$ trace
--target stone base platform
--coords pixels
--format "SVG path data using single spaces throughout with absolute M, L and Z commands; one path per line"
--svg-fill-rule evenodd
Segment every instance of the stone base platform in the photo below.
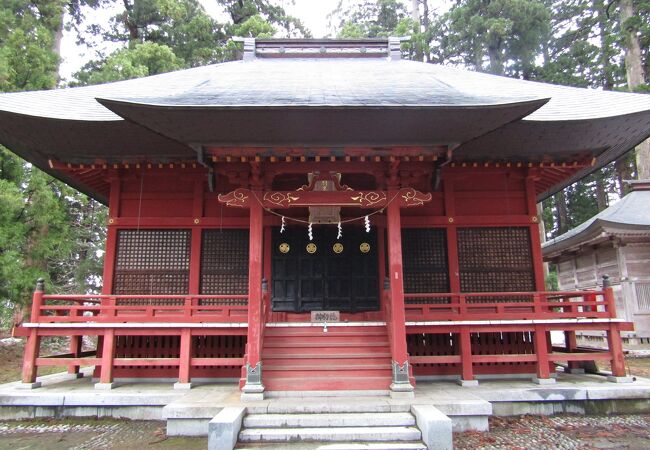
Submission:
M 488 428 L 488 417 L 492 415 L 503 416 L 529 414 L 550 415 L 560 413 L 596 414 L 619 413 L 650 413 L 650 379 L 637 378 L 632 383 L 614 384 L 607 381 L 606 377 L 592 374 L 568 374 L 560 373 L 554 385 L 538 385 L 528 380 L 481 380 L 478 386 L 464 387 L 457 385 L 453 380 L 417 382 L 414 398 L 396 399 L 380 395 L 368 396 L 359 391 L 322 393 L 306 396 L 277 395 L 258 401 L 242 401 L 236 383 L 212 384 L 198 384 L 189 390 L 175 390 L 172 383 L 124 383 L 106 391 L 96 390 L 90 375 L 73 380 L 63 374 L 40 377 L 41 387 L 31 390 L 20 389 L 20 383 L 0 384 L 0 420 L 44 417 L 109 417 L 145 420 L 166 420 L 168 435 L 208 436 L 208 422 L 225 407 L 245 407 L 247 414 L 276 414 L 365 412 L 370 413 L 389 412 L 393 413 L 408 412 L 415 405 L 432 405 L 451 419 L 454 432 L 473 430 L 485 432 Z M 336 400 L 325 396 L 338 395 Z

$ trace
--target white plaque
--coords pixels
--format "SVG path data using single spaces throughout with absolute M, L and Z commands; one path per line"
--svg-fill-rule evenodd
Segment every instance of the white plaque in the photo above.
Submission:
M 311 311 L 311 322 L 340 322 L 340 311 Z

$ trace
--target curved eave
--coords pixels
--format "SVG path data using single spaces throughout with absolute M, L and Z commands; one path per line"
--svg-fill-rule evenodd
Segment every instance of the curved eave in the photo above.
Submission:
M 0 111 L 0 142 L 19 156 L 29 161 L 42 170 L 58 178 L 99 201 L 105 203 L 108 193 L 103 187 L 87 185 L 73 178 L 68 174 L 51 169 L 47 161 L 51 159 L 73 163 L 120 162 L 154 158 L 158 161 L 190 159 L 195 158 L 195 153 L 187 147 L 125 120 L 93 121 L 65 120 L 39 117 Z
M 528 115 L 544 105 L 549 99 L 538 99 L 506 104 L 472 106 L 368 105 L 314 106 L 280 106 L 276 105 L 249 107 L 161 106 L 114 99 L 97 99 L 102 105 L 124 118 L 180 142 L 203 145 L 240 146 L 332 146 L 350 145 L 369 146 L 412 145 L 444 145 L 461 143 Z
M 621 236 L 628 238 L 635 236 L 650 236 L 650 225 L 644 224 L 630 224 L 610 221 L 596 218 L 586 226 L 577 232 L 565 238 L 558 240 L 552 240 L 543 244 L 542 249 L 543 256 L 546 260 L 550 260 L 560 256 L 564 253 L 577 250 L 586 245 L 592 245 Z
M 612 117 L 580 120 L 540 121 L 526 119 L 508 124 L 461 146 L 456 150 L 454 157 L 459 161 L 486 161 L 495 160 L 535 162 L 582 160 L 596 158 L 595 164 L 577 172 L 563 181 L 548 188 L 537 196 L 538 201 L 542 200 L 619 157 L 650 136 L 650 110 Z

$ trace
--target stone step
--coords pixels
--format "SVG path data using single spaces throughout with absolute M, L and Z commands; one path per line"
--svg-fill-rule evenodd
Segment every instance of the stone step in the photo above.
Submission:
M 240 443 L 234 448 L 237 450 L 270 449 L 268 450 L 425 450 L 428 448 L 421 442 L 400 442 L 392 441 L 390 442 L 353 442 L 327 443 L 314 442 L 278 443 L 270 443 L 266 442 L 254 443 Z
M 415 426 L 415 419 L 413 415 L 409 413 L 341 413 L 337 414 L 327 413 L 322 414 L 250 414 L 244 418 L 243 426 L 246 428 L 288 428 L 309 427 L 313 428 L 324 427 L 361 427 L 366 426 L 370 427 L 387 426 Z
M 318 428 L 257 428 L 243 429 L 239 435 L 239 442 L 285 442 L 306 441 L 329 442 L 343 441 L 358 442 L 413 441 L 421 440 L 421 433 L 416 427 L 408 427 L 396 426 L 394 427 L 340 427 Z

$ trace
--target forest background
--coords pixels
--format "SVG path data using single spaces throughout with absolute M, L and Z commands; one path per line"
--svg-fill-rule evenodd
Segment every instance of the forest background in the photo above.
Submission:
M 355 38 L 389 36 L 412 36 L 401 48 L 405 58 L 432 63 L 461 66 L 469 69 L 522 79 L 589 88 L 650 93 L 647 75 L 650 71 L 650 0 L 446 0 L 341 0 L 327 18 L 331 37 Z M 289 15 L 279 0 L 66 0 L 0 0 L 0 92 L 63 88 L 122 80 L 237 59 L 241 49 L 230 37 L 313 37 L 300 18 Z M 36 278 L 44 278 L 51 293 L 99 292 L 100 285 L 107 208 L 38 170 L 0 145 L 0 328 L 7 327 L 29 302 Z M 549 198 L 540 205 L 547 239 L 572 229 L 626 193 L 625 179 L 650 178 L 650 144 L 646 142 L 616 161 Z M 78 45 L 89 49 L 96 56 L 68 80 L 60 79 L 61 41 L 64 30 L 75 34 Z M 98 20 L 100 10 L 115 12 L 109 20 Z M 202 5 L 219 12 L 210 16 Z

